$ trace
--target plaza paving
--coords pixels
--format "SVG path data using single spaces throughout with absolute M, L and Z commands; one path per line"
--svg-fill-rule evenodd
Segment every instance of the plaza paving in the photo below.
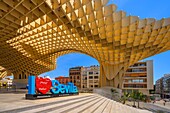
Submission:
M 163 101 L 155 101 L 157 102 L 153 104 L 152 102 L 150 103 L 148 103 L 140 102 L 139 107 L 143 109 L 146 109 L 155 113 L 170 113 L 170 102 L 167 102 L 165 106 L 163 105 Z M 127 100 L 126 104 L 131 106 L 135 104 L 134 103 L 133 101 L 129 102 Z M 136 101 L 135 105 L 138 106 L 138 104 Z
M 156 106 L 163 107 L 161 108 L 167 109 L 168 112 L 169 110 L 169 113 L 170 113 L 170 107 L 170 102 L 166 102 L 165 106 L 163 103 L 165 102 L 162 100 L 159 101 L 157 101 L 153 104 Z
M 44 99 L 34 100 L 25 100 L 23 92 L 22 94 L 8 93 L 2 93 L 4 94 L 0 94 L 0 112 L 5 113 L 20 113 L 18 112 L 25 113 L 70 113 L 92 113 L 90 112 L 97 113 L 150 113 L 150 112 L 146 110 L 142 110 L 127 106 L 122 104 L 106 98 L 96 94 L 86 94 L 88 93 L 81 94 L 74 96 L 63 97 L 53 98 Z

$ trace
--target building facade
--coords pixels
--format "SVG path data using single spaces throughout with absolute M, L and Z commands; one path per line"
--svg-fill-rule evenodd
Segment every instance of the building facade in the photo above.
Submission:
M 134 91 L 138 91 L 143 93 L 147 95 L 149 95 L 149 90 L 153 89 L 153 61 L 151 60 L 149 60 L 145 62 L 138 62 L 128 68 L 123 78 L 123 82 L 122 87 L 123 91 L 130 92 Z
M 155 88 L 155 92 L 156 94 L 160 94 L 162 98 L 163 90 L 163 77 L 161 78 L 156 81 Z
M 156 92 L 158 95 L 159 93 L 162 98 L 170 98 L 170 74 L 163 74 L 165 75 L 161 78 L 157 80 L 155 86 L 156 84 Z
M 82 70 L 81 76 L 82 74 L 81 79 L 81 89 L 89 89 L 98 88 L 99 86 L 99 80 L 100 72 L 100 68 L 97 64 L 97 66 L 94 65 L 89 67 L 83 67 Z
M 90 88 L 88 86 L 89 80 L 88 75 L 87 77 L 88 73 L 88 69 L 89 70 L 91 69 L 87 67 L 83 67 L 81 74 L 81 89 L 85 89 Z
M 62 84 L 68 84 L 66 83 L 70 82 L 70 78 L 69 77 L 59 76 L 60 77 L 56 77 L 55 80 L 57 80 Z
M 166 98 L 170 98 L 170 74 L 165 74 L 163 78 L 163 97 Z
M 74 67 L 69 69 L 69 74 L 70 82 L 75 83 L 73 84 L 79 88 L 81 88 L 81 76 L 82 68 L 84 67 Z

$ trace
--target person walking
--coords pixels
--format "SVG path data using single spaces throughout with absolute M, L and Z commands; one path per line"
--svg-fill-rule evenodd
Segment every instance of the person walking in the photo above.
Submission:
M 164 103 L 164 107 L 166 103 L 165 99 L 163 105 Z

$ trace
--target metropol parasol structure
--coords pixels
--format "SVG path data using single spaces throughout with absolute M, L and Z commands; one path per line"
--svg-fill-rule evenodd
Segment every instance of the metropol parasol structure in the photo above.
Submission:
M 166 51 L 170 49 L 170 18 L 158 20 L 151 18 L 141 19 L 137 16 L 127 16 L 125 11 L 117 11 L 117 6 L 113 4 L 107 6 L 108 0 L 1 0 L 0 3 L 0 76 L 1 78 L 13 72 L 14 78 L 14 82 L 21 85 L 27 82 L 28 75 L 38 75 L 56 68 L 56 58 L 62 55 L 74 52 L 78 52 L 86 54 L 98 60 L 100 64 L 100 86 L 108 86 L 121 87 L 122 83 L 122 77 L 128 66 L 133 64 L 138 61 L 153 55 Z

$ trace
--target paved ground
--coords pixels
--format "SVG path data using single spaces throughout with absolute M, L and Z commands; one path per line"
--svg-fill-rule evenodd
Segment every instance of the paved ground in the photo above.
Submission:
M 157 100 L 154 104 L 154 105 L 159 106 L 164 108 L 169 109 L 170 112 L 170 102 L 166 102 L 164 107 L 164 101 L 162 100 L 158 101 Z
M 0 112 L 5 113 L 20 113 L 18 112 L 25 113 L 35 113 L 33 112 L 40 113 L 93 113 L 91 112 L 96 113 L 150 113 L 150 112 L 146 110 L 142 110 L 127 106 L 117 102 L 111 100 L 101 96 L 94 94 L 88 94 L 86 93 L 74 96 L 62 97 L 53 98 L 34 100 L 25 100 L 24 95 L 24 94 L 9 93 L 2 93 L 4 94 L 0 94 Z
M 148 103 L 140 102 L 139 105 L 140 108 L 146 109 L 156 113 L 170 113 L 170 102 L 167 102 L 165 106 L 163 105 L 163 101 L 156 101 L 156 103 L 152 104 L 154 103 Z M 134 105 L 134 102 L 126 102 L 128 106 L 129 105 L 131 106 Z M 135 105 L 138 106 L 138 104 L 136 101 Z

